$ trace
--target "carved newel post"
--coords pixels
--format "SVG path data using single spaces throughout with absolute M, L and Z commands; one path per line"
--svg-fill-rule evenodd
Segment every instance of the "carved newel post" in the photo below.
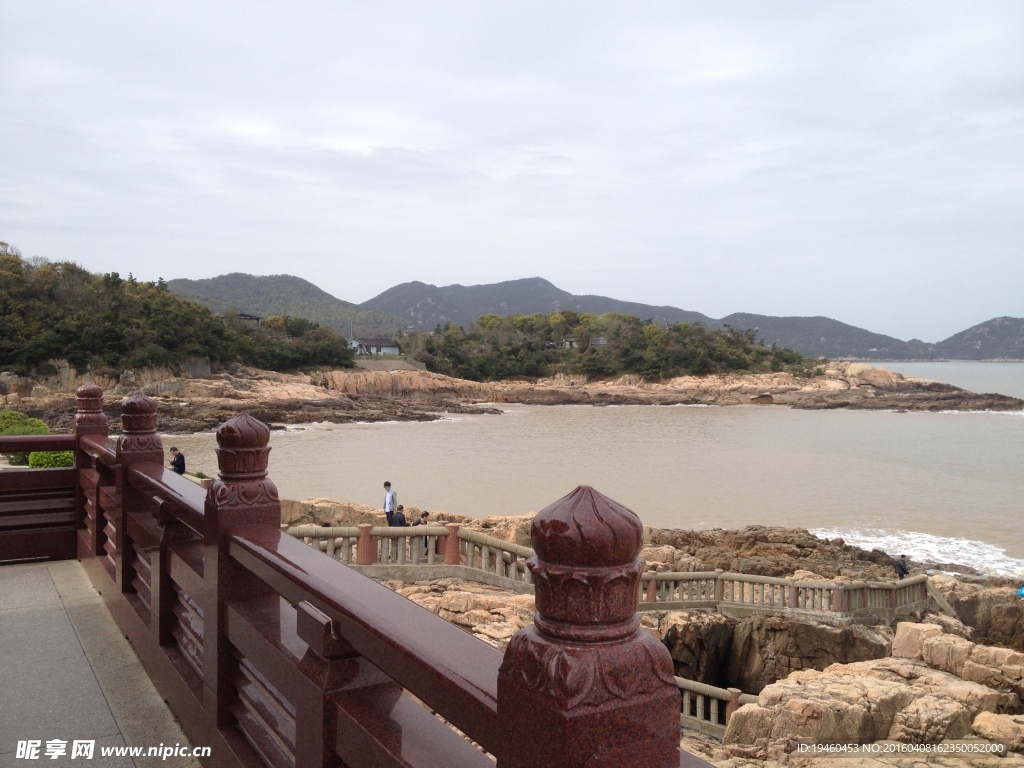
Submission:
M 223 424 L 216 432 L 219 477 L 207 492 L 204 516 L 205 527 L 204 562 L 205 593 L 201 602 L 204 608 L 204 682 L 207 687 L 206 699 L 208 711 L 215 712 L 215 727 L 223 727 L 235 722 L 229 708 L 234 696 L 230 677 L 237 665 L 227 637 L 226 612 L 228 602 L 270 593 L 270 588 L 232 560 L 227 551 L 231 530 L 262 523 L 278 529 L 281 518 L 281 507 L 276 486 L 267 476 L 270 428 L 244 411 Z
M 505 732 L 498 768 L 563 768 L 605 766 L 679 766 L 680 693 L 675 683 L 673 663 L 668 650 L 648 632 L 641 630 L 636 610 L 643 563 L 637 556 L 641 548 L 643 528 L 637 515 L 591 488 L 582 486 L 537 514 L 530 529 L 536 554 L 528 562 L 535 588 L 537 613 L 534 626 L 519 631 L 510 642 L 498 675 L 498 715 Z
M 88 436 L 108 437 L 108 424 L 106 415 L 102 412 L 103 400 L 103 390 L 95 384 L 84 384 L 76 390 L 76 414 L 74 420 L 75 448 L 75 467 L 78 474 L 76 481 L 76 505 L 79 528 L 85 528 L 77 539 L 77 554 L 80 559 L 95 556 L 101 550 L 103 541 L 102 526 L 97 524 L 98 496 L 98 488 L 94 483 L 87 488 L 82 481 L 82 470 L 90 466 L 90 459 L 82 448 L 81 439 Z
M 108 432 L 108 420 L 102 409 L 103 405 L 103 390 L 95 384 L 84 384 L 76 389 L 76 414 L 74 420 L 76 437 L 88 435 L 99 435 L 106 436 Z
M 163 450 L 162 441 L 157 431 L 157 403 L 151 398 L 139 391 L 122 401 L 122 434 L 117 440 L 118 463 L 127 466 L 142 463 L 163 463 Z

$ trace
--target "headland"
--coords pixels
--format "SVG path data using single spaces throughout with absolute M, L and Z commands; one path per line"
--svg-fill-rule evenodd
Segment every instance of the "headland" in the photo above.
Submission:
M 437 419 L 442 413 L 498 413 L 497 404 L 510 403 L 548 405 L 779 405 L 803 409 L 913 410 L 918 411 L 1022 410 L 1024 401 L 1003 395 L 972 393 L 948 384 L 908 376 L 862 363 L 834 362 L 825 365 L 812 377 L 800 377 L 792 373 L 714 374 L 649 381 L 634 375 L 603 379 L 561 375 L 551 378 L 476 382 L 418 370 L 377 370 L 343 369 L 291 375 L 230 364 L 217 372 L 201 361 L 180 370 L 157 368 L 123 372 L 118 376 L 80 373 L 65 363 L 56 365 L 57 375 L 37 380 L 2 373 L 0 407 L 12 407 L 43 419 L 58 429 L 67 427 L 75 387 L 87 382 L 103 387 L 112 429 L 118 429 L 119 399 L 139 389 L 160 402 L 161 430 L 172 434 L 211 430 L 243 409 L 269 424 L 369 421 L 421 421 Z

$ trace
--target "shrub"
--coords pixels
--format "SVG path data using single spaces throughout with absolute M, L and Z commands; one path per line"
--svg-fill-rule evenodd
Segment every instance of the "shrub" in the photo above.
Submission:
M 21 436 L 26 435 L 49 434 L 49 429 L 45 423 L 39 419 L 29 417 L 19 411 L 3 410 L 0 414 L 0 436 Z M 4 453 L 12 466 L 28 466 L 30 459 L 29 452 Z
M 33 452 L 29 454 L 28 465 L 32 468 L 55 468 L 72 467 L 74 463 L 74 451 L 49 451 L 47 452 Z

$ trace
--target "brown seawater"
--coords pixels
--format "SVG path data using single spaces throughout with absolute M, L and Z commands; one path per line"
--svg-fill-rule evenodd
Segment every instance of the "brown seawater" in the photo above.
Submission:
M 636 511 L 645 523 L 660 527 L 729 528 L 752 524 L 799 526 L 852 543 L 939 561 L 965 563 L 991 572 L 1024 573 L 1024 413 L 912 413 L 845 411 L 800 411 L 782 407 L 512 406 L 499 416 L 453 416 L 427 423 L 315 424 L 272 432 L 270 474 L 285 498 L 325 497 L 379 506 L 384 480 L 391 480 L 403 504 L 475 516 L 512 515 L 540 509 L 582 484 L 589 484 Z M 213 434 L 164 437 L 187 453 L 189 470 L 216 474 Z

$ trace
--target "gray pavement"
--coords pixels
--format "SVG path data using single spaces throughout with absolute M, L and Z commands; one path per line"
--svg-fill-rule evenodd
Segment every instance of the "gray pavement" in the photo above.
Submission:
M 0 566 L 0 768 L 25 768 L 32 765 L 83 767 L 198 768 L 199 762 L 191 758 L 128 757 L 101 756 L 102 747 L 154 747 L 160 745 L 190 745 L 175 718 L 152 685 L 130 643 L 123 637 L 77 560 Z M 95 741 L 93 757 L 72 756 L 74 740 Z M 19 743 L 34 740 L 41 742 L 36 759 L 17 756 Z M 51 760 L 46 751 L 48 741 L 65 742 L 63 755 Z

